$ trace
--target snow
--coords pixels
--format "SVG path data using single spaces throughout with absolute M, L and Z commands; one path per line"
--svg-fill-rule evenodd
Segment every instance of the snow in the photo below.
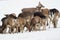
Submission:
M 60 40 L 60 28 L 56 28 L 54 29 L 53 27 L 52 29 L 48 29 L 45 31 L 39 31 L 35 32 L 37 31 L 33 32 L 27 32 L 21 33 L 9 34 L 0 34 L 0 40 Z

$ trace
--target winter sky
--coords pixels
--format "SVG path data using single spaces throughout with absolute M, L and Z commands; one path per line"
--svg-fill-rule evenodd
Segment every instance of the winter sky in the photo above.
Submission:
M 50 9 L 51 8 L 57 8 L 60 12 L 60 0 L 0 0 L 0 21 L 2 17 L 3 19 L 5 13 L 6 14 L 15 13 L 17 16 L 20 12 L 21 14 L 21 9 L 26 8 L 32 7 L 36 7 L 40 1 L 45 7 L 46 8 Z M 1 20 L 0 23 L 1 25 Z

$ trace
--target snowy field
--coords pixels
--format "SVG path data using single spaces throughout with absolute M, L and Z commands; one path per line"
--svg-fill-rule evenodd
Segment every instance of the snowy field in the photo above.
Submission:
M 0 34 L 0 40 L 60 40 L 60 29 L 59 24 L 58 27 L 59 28 L 53 28 L 51 24 L 51 28 L 50 29 L 48 28 L 44 31 L 39 31 L 27 32 L 20 33 L 8 34 Z M 60 23 L 60 19 L 59 18 L 58 24 Z
M 45 31 L 32 32 L 27 32 L 21 33 L 9 34 L 0 34 L 0 40 L 60 40 L 60 28 L 55 28 L 57 29 L 52 28 L 54 29 L 49 29 Z

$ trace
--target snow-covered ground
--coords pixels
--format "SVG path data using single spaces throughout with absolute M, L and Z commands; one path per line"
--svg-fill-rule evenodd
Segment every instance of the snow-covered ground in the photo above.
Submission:
M 32 32 L 27 32 L 21 33 L 9 34 L 0 34 L 0 40 L 60 40 L 60 28 L 55 28 L 57 29 L 51 28 L 53 29 L 48 29 L 45 31 Z

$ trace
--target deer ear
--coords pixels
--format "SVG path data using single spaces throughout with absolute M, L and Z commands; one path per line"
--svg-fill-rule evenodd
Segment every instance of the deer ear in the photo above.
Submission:
M 60 13 L 58 13 L 58 17 L 60 18 Z
M 8 16 L 10 14 L 5 14 L 3 15 Z

